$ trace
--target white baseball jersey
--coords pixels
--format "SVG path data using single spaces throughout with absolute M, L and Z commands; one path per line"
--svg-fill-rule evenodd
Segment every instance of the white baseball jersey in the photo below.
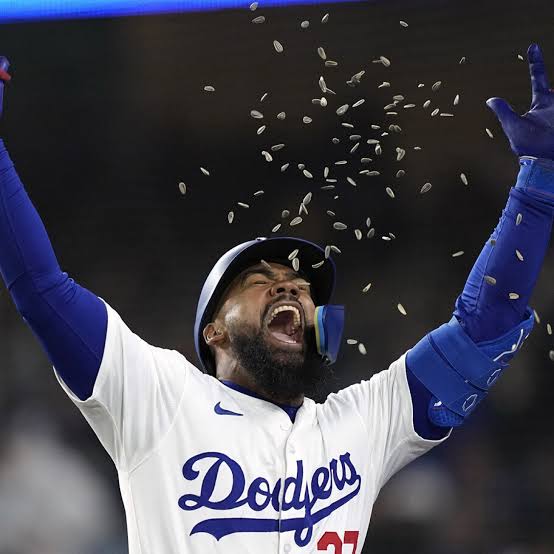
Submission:
M 349 554 L 361 553 L 374 503 L 381 488 L 394 473 L 441 441 L 424 440 L 415 433 L 412 421 L 412 403 L 406 377 L 404 355 L 387 370 L 332 395 L 321 405 L 306 397 L 293 423 L 283 409 L 269 402 L 235 390 L 198 370 L 177 351 L 154 347 L 132 332 L 108 304 L 108 323 L 105 350 L 92 396 L 84 402 L 78 399 L 56 373 L 62 387 L 84 415 L 116 465 L 127 522 L 130 554 L 276 554 L 281 553 L 316 554 L 321 552 Z

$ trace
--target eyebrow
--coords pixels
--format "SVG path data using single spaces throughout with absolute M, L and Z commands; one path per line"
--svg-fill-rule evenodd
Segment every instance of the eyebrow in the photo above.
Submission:
M 275 279 L 277 277 L 276 273 L 264 266 L 250 268 L 244 271 L 240 277 L 239 280 L 240 285 L 243 286 L 248 277 L 253 274 L 261 274 L 271 279 Z M 293 271 L 288 271 L 285 276 L 292 279 L 304 279 L 304 277 Z

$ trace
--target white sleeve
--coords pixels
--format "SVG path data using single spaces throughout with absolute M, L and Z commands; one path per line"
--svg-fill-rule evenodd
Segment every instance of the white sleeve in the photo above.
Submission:
M 145 459 L 156 447 L 169 429 L 176 414 L 185 389 L 185 382 L 191 366 L 179 352 L 152 346 L 131 331 L 116 311 L 104 301 L 107 307 L 108 319 L 106 339 L 103 357 L 91 396 L 84 401 L 75 396 L 54 368 L 55 374 L 61 386 L 82 413 L 113 460 L 118 470 L 130 471 Z
M 372 461 L 376 490 L 380 489 L 397 471 L 450 436 L 450 432 L 441 440 L 427 440 L 417 434 L 413 425 L 413 409 L 411 396 L 407 380 L 404 354 L 387 369 L 376 374 L 369 379 L 348 387 L 335 394 L 330 395 L 327 401 L 331 403 L 339 416 L 341 412 L 355 410 L 366 424 L 368 441 L 368 453 Z

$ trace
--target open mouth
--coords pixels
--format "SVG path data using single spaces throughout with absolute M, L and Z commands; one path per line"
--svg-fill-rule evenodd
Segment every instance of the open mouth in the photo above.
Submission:
M 270 311 L 267 321 L 267 329 L 270 336 L 281 343 L 293 345 L 301 345 L 303 341 L 303 332 L 302 317 L 300 309 L 296 306 L 289 304 L 281 304 Z

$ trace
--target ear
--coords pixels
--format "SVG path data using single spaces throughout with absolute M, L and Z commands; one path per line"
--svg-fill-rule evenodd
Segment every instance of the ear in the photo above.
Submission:
M 203 336 L 206 343 L 210 346 L 218 344 L 225 340 L 227 334 L 222 330 L 220 325 L 218 325 L 214 322 L 209 322 L 205 327 L 203 331 Z

